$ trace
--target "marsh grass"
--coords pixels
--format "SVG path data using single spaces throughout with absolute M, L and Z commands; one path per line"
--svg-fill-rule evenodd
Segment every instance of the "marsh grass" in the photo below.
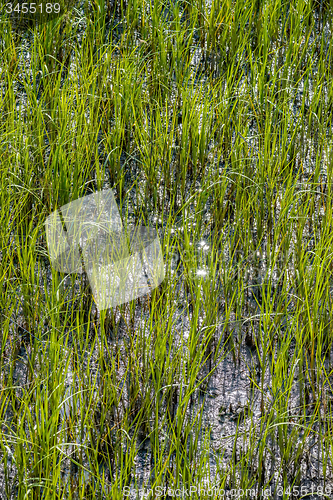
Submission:
M 251 488 L 253 498 L 263 497 L 262 489 L 271 487 L 274 498 L 299 498 L 296 488 L 303 486 L 303 493 L 332 487 L 332 232 L 332 155 L 331 150 L 332 82 L 331 2 L 258 2 L 221 0 L 182 2 L 131 0 L 114 3 L 97 1 L 76 6 L 66 18 L 26 32 L 15 32 L 3 15 L 0 23 L 1 84 L 0 161 L 1 393 L 0 404 L 1 490 L 5 498 L 32 499 L 123 498 L 130 488 L 134 499 L 144 487 L 153 499 L 157 490 L 208 485 L 226 490 Z M 158 229 L 163 247 L 166 279 L 152 294 L 99 314 L 85 275 L 67 275 L 51 269 L 43 225 L 50 212 L 83 195 L 112 186 L 125 225 L 140 221 Z M 232 379 L 245 372 L 247 397 L 239 407 L 228 399 Z M 207 411 L 208 400 L 222 401 L 224 424 L 218 423 L 217 408 Z M 223 373 L 230 379 L 222 391 Z M 212 383 L 217 380 L 217 397 Z

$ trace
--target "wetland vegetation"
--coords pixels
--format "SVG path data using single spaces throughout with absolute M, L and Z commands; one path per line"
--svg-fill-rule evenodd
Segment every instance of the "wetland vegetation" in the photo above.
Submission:
M 75 4 L 65 17 L 17 30 L 2 11 L 0 18 L 0 344 L 0 498 L 21 500 L 142 498 L 171 498 L 176 489 L 191 489 L 191 498 L 216 498 L 227 498 L 250 489 L 249 498 L 272 498 L 330 498 L 333 493 L 332 287 L 333 253 L 332 210 L 332 124 L 333 90 L 332 3 L 328 1 L 170 0 L 94 0 Z M 157 229 L 163 250 L 166 278 L 153 293 L 112 309 L 98 312 L 85 275 L 61 273 L 52 269 L 45 240 L 45 218 L 58 207 L 91 192 L 112 187 L 124 224 L 139 222 Z

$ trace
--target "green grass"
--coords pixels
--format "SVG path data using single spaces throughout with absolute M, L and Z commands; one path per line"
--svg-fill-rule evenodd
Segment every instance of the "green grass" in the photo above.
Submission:
M 220 490 L 254 490 L 248 498 L 261 498 L 265 489 L 271 488 L 273 498 L 298 498 L 312 491 L 333 492 L 332 287 L 333 252 L 332 213 L 332 6 L 330 2 L 221 0 L 182 2 L 131 0 L 110 4 L 99 0 L 76 6 L 67 18 L 26 32 L 15 32 L 3 14 L 0 18 L 0 256 L 1 395 L 0 400 L 0 475 L 2 499 L 123 499 L 132 487 L 134 499 L 145 488 L 148 498 L 167 498 L 167 489 L 192 488 L 192 499 L 213 497 L 194 490 L 205 483 Z M 152 294 L 99 314 L 85 276 L 60 273 L 50 267 L 43 223 L 52 210 L 91 192 L 112 187 L 125 224 L 141 221 L 158 229 L 164 256 L 166 279 Z M 246 375 L 247 399 L 237 414 L 228 397 L 232 373 Z M 217 383 L 216 406 L 222 401 L 222 382 L 225 372 L 229 380 L 224 391 L 226 423 L 223 434 L 217 420 L 212 386 Z

